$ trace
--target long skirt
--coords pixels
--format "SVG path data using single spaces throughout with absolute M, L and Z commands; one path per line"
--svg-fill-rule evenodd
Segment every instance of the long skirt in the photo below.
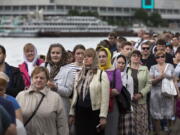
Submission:
M 92 109 L 86 108 L 84 108 L 76 107 L 75 128 L 76 135 L 104 135 L 104 131 L 102 130 L 98 131 L 96 127 L 99 123 L 99 119 L 100 121 L 99 115 L 100 111 L 99 110 L 97 111 L 92 111 Z
M 135 134 L 138 135 L 148 135 L 149 132 L 148 127 L 148 115 L 147 106 L 148 105 L 144 104 L 133 103 L 132 106 L 133 106 L 133 110 L 134 124 Z
M 135 135 L 134 128 L 134 119 L 133 114 L 134 113 L 130 112 L 126 114 L 120 114 L 119 121 L 119 135 Z
M 119 112 L 116 100 L 114 100 L 114 102 L 113 106 L 114 104 L 112 112 L 109 112 L 107 118 L 107 123 L 105 129 L 105 135 L 117 135 L 118 133 L 118 126 L 119 116 Z

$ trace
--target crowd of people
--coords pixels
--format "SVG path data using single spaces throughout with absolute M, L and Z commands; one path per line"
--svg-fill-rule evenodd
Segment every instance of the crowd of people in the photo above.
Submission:
M 180 86 L 180 33 L 174 33 L 166 32 L 159 34 L 153 34 L 142 30 L 138 32 L 138 42 L 128 41 L 125 37 L 118 36 L 115 32 L 109 33 L 108 38 L 98 43 L 96 48 L 86 48 L 81 44 L 76 45 L 72 51 L 66 50 L 63 45 L 56 43 L 50 45 L 46 55 L 40 57 L 35 45 L 31 43 L 25 44 L 23 49 L 24 61 L 17 68 L 10 65 L 5 61 L 6 55 L 6 50 L 4 46 L 0 45 L 0 135 L 149 135 L 150 131 L 154 135 L 161 135 L 161 130 L 170 135 L 180 135 L 180 130 L 179 126 L 180 120 L 180 94 L 179 90 Z M 176 94 L 168 96 L 162 93 L 163 82 L 165 79 L 173 82 Z M 129 96 L 130 109 L 124 110 L 119 102 L 127 103 L 119 99 L 125 90 Z

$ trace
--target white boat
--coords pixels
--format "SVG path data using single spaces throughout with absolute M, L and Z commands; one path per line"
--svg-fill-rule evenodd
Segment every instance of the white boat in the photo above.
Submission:
M 95 34 L 95 33 L 99 34 L 104 33 L 108 33 L 113 31 L 118 27 L 116 26 L 108 25 L 107 23 L 95 17 L 79 16 L 66 16 L 62 17 L 48 17 L 45 19 L 41 20 L 37 19 L 28 20 L 18 19 L 14 19 L 10 18 L 8 19 L 15 20 L 17 21 L 10 21 L 7 19 L 6 21 L 2 20 L 0 22 L 0 36 L 23 37 L 35 37 L 41 35 L 45 35 L 49 33 L 52 34 L 52 33 L 61 34 L 66 34 L 66 33 L 70 35 L 74 33 L 78 34 L 87 33 L 85 34 L 91 33 Z

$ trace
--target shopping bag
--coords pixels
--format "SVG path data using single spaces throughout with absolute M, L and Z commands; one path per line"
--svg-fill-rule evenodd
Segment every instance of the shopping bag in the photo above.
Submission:
M 169 79 L 165 78 L 162 80 L 162 90 L 161 88 L 162 92 L 162 95 L 167 96 L 176 96 L 177 94 L 176 88 L 174 83 L 173 79 Z

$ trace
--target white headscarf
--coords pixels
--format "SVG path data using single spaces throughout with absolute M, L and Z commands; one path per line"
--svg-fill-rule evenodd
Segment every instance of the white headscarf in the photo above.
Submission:
M 25 55 L 24 51 L 23 50 L 23 55 L 24 61 L 27 65 L 28 71 L 28 73 L 30 76 L 36 64 L 36 62 L 38 58 L 37 48 L 33 45 L 32 45 L 34 49 L 34 51 L 35 55 L 34 53 L 35 56 L 32 62 L 28 61 Z

